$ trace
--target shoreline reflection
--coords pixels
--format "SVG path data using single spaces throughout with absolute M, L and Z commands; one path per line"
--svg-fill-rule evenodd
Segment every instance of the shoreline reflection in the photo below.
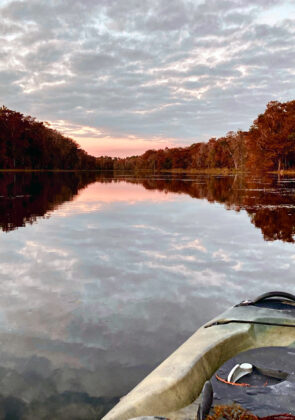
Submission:
M 50 212 L 54 211 L 58 206 L 67 201 L 71 201 L 81 190 L 91 183 L 96 181 L 97 177 L 97 173 L 89 172 L 48 172 L 43 173 L 33 172 L 0 172 L 0 227 L 2 231 L 7 232 L 36 222 L 38 218 L 48 217 Z
M 107 173 L 82 172 L 62 173 L 0 173 L 0 228 L 6 232 L 35 223 L 38 218 L 50 217 L 51 213 L 64 203 L 74 200 L 78 212 L 87 212 L 87 205 L 78 207 L 78 203 L 113 203 L 117 201 L 135 202 L 142 201 L 166 201 L 174 195 L 184 194 L 196 199 L 205 199 L 211 203 L 219 203 L 224 205 L 226 209 L 235 211 L 246 210 L 253 225 L 262 231 L 263 236 L 266 241 L 280 240 L 286 242 L 294 242 L 295 226 L 295 179 L 286 177 L 279 179 L 269 176 L 262 178 L 239 176 L 212 176 L 200 175 L 192 177 L 186 176 L 151 176 L 147 178 L 141 176 Z M 126 187 L 126 183 L 136 185 L 145 189 L 134 189 Z M 90 184 L 94 185 L 86 189 L 82 197 L 78 194 Z M 94 206 L 93 211 L 99 210 L 99 206 Z M 161 194 L 155 196 L 156 191 Z

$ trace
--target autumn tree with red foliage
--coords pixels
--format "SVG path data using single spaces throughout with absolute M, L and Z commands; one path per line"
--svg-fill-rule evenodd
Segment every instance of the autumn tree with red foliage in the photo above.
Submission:
M 73 140 L 64 136 L 57 131 L 49 128 L 44 123 L 40 122 L 29 116 L 25 116 L 18 112 L 10 110 L 3 105 L 0 109 L 0 168 L 5 169 L 92 169 L 99 168 L 99 163 L 95 157 L 89 155 L 79 147 L 79 145 Z
M 248 158 L 247 165 L 250 169 L 273 170 L 279 170 L 290 167 L 294 160 L 295 144 L 295 101 L 283 103 L 272 101 L 267 106 L 265 113 L 258 116 L 247 134 L 247 138 L 246 142 L 248 151 Z

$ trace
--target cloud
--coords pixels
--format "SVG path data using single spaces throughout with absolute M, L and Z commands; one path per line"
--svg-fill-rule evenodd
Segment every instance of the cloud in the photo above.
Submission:
M 12 1 L 0 2 L 1 30 L 0 72 L 1 99 L 7 106 L 35 116 L 40 119 L 54 121 L 63 120 L 73 125 L 89 127 L 98 132 L 108 133 L 111 139 L 121 139 L 114 149 L 123 154 L 133 149 L 124 145 L 125 139 L 146 139 L 148 149 L 157 144 L 154 138 L 161 138 L 165 144 L 188 144 L 197 140 L 206 140 L 213 135 L 221 135 L 232 129 L 247 129 L 258 113 L 262 112 L 267 102 L 274 99 L 289 100 L 294 98 L 294 40 L 295 5 L 290 1 L 268 0 L 259 1 L 249 0 L 202 0 L 193 2 L 189 0 L 152 0 L 146 3 L 135 0 L 102 0 L 98 2 L 77 0 L 54 1 L 34 0 Z M 97 146 L 90 151 L 98 154 L 104 138 L 97 136 Z M 78 141 L 90 150 L 86 139 L 77 134 Z
M 226 262 L 230 262 L 231 260 L 230 256 L 225 252 L 223 251 L 225 250 L 219 249 L 213 253 L 213 257 L 217 259 L 218 260 L 220 260 Z
M 183 244 L 176 244 L 175 243 L 174 248 L 178 250 L 189 249 L 201 251 L 201 252 L 206 253 L 207 251 L 207 250 L 202 244 L 200 240 L 196 239 Z

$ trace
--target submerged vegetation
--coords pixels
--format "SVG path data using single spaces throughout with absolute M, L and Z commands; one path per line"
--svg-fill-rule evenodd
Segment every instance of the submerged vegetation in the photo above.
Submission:
M 3 106 L 0 110 L 0 169 L 85 169 L 120 170 L 178 171 L 183 170 L 190 172 L 239 171 L 253 170 L 270 171 L 295 170 L 295 101 L 283 103 L 273 101 L 268 104 L 264 113 L 258 116 L 248 131 L 229 132 L 222 138 L 211 138 L 207 143 L 198 142 L 186 147 L 167 148 L 158 150 L 147 150 L 143 155 L 124 158 L 112 158 L 108 156 L 97 157 L 91 156 L 81 149 L 75 141 L 50 128 L 46 123 L 38 122 L 33 118 L 11 110 Z

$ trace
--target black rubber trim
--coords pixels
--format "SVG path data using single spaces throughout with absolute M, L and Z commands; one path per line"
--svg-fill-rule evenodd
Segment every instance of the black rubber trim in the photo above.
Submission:
M 204 328 L 208 328 L 214 326 L 222 325 L 226 325 L 232 323 L 249 324 L 260 325 L 277 326 L 284 327 L 288 327 L 295 328 L 295 324 L 288 324 L 272 322 L 259 321 L 237 320 L 219 320 L 221 321 L 216 321 L 211 323 L 204 326 Z
M 292 294 L 287 292 L 273 291 L 272 292 L 268 292 L 263 294 L 259 296 L 255 299 L 253 301 L 254 304 L 270 298 L 277 297 L 278 297 L 290 300 L 295 302 L 295 295 Z
M 295 295 L 291 294 L 291 293 L 279 291 L 272 291 L 263 294 L 259 296 L 253 300 L 247 300 L 243 301 L 237 305 L 235 306 L 244 306 L 253 305 L 272 298 L 280 298 L 289 300 L 295 302 Z

